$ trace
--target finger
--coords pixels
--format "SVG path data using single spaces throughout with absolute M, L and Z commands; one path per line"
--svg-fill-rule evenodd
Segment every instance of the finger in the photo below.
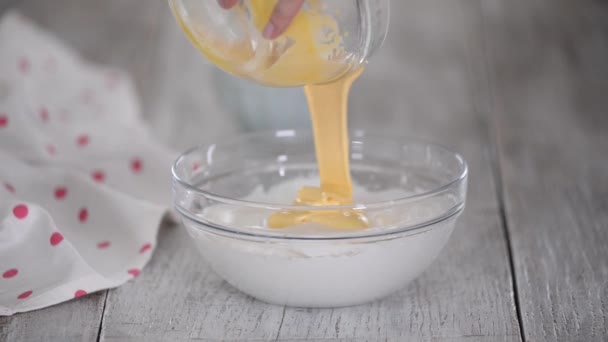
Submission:
M 240 0 L 218 0 L 219 5 L 223 8 L 225 9 L 229 9 L 235 6 L 239 1 Z
M 281 35 L 287 28 L 302 6 L 305 0 L 279 0 L 273 11 L 270 19 L 263 31 L 264 38 L 269 39 L 274 39 Z

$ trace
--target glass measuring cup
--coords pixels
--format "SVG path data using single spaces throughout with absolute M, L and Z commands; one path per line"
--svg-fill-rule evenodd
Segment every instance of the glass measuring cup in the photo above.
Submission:
M 389 0 L 307 0 L 285 33 L 273 41 L 265 39 L 261 33 L 268 20 L 277 0 L 242 0 L 232 10 L 225 10 L 214 0 L 168 0 L 180 26 L 194 45 L 214 64 L 226 72 L 269 86 L 290 87 L 331 82 L 362 66 L 382 43 L 387 34 L 389 18 Z

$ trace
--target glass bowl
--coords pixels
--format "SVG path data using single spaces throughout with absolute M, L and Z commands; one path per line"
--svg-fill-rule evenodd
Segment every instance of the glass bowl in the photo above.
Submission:
M 289 87 L 330 82 L 361 66 L 383 42 L 387 34 L 389 19 L 389 0 L 307 0 L 284 34 L 273 40 L 263 38 L 262 31 L 277 0 L 242 0 L 233 8 L 229 10 L 222 9 L 216 0 L 168 0 L 178 23 L 194 46 L 198 49 L 213 63 L 225 71 L 270 86 Z
M 174 204 L 187 230 L 204 258 L 215 271 L 230 284 L 251 296 L 270 303 L 301 307 L 334 307 L 360 304 L 386 296 L 402 288 L 430 265 L 444 247 L 465 204 L 467 167 L 463 158 L 440 146 L 414 140 L 373 136 L 359 130 L 351 134 L 351 169 L 355 194 L 354 205 L 327 207 L 304 207 L 291 205 L 300 185 L 319 185 L 312 135 L 307 132 L 284 130 L 247 135 L 231 140 L 196 147 L 182 154 L 173 165 Z M 307 224 L 285 229 L 266 228 L 266 220 L 272 213 L 292 209 L 319 211 L 353 209 L 364 211 L 370 222 L 369 230 L 343 231 Z

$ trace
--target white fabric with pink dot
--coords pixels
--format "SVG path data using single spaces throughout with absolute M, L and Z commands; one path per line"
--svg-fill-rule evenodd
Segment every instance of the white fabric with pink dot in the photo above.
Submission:
M 9 13 L 0 20 L 0 315 L 8 315 L 49 306 L 97 291 L 118 286 L 138 275 L 150 258 L 154 248 L 159 224 L 170 203 L 170 165 L 175 154 L 154 140 L 145 127 L 131 82 L 123 73 L 87 63 L 60 42 L 15 13 Z

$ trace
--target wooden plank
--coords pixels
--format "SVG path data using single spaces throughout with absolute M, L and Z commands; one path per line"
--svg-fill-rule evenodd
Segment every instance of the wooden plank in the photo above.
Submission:
M 55 34 L 69 45 L 75 48 L 87 58 L 94 61 L 118 66 L 138 75 L 138 86 L 142 87 L 151 86 L 145 82 L 145 70 L 137 69 L 138 61 L 146 55 L 137 49 L 137 45 L 123 43 L 154 38 L 150 31 L 150 26 L 154 24 L 154 12 L 159 13 L 165 9 L 158 1 L 138 9 L 131 2 L 115 1 L 88 1 L 86 6 L 76 0 L 61 0 L 51 2 L 28 0 L 0 1 L 0 14 L 9 9 L 16 9 Z M 97 293 L 48 308 L 31 312 L 19 314 L 9 317 L 0 317 L 0 341 L 93 341 L 97 339 L 107 291 Z M 116 14 L 125 11 L 133 14 L 137 9 L 139 14 L 128 18 Z M 141 65 L 151 64 L 147 62 Z
M 477 54 L 478 1 L 415 0 L 392 2 L 394 18 L 389 41 L 373 60 L 361 81 L 356 84 L 351 104 L 352 126 L 379 130 L 388 134 L 412 135 L 443 143 L 463 153 L 469 161 L 471 170 L 468 207 L 451 241 L 437 262 L 421 277 L 404 291 L 382 301 L 358 307 L 333 310 L 300 310 L 273 306 L 255 301 L 237 292 L 219 279 L 199 257 L 182 228 L 163 229 L 154 259 L 137 280 L 109 293 L 101 336 L 102 340 L 267 340 L 390 340 L 415 339 L 444 341 L 519 341 L 519 331 L 515 312 L 507 252 L 492 175 L 490 157 L 493 147 L 486 133 L 487 120 L 479 110 L 478 88 L 482 86 L 473 72 L 484 59 Z M 236 128 L 235 119 L 227 115 L 218 117 L 223 111 L 212 87 L 205 89 L 204 82 L 213 82 L 215 76 L 185 40 L 161 2 L 151 2 L 144 7 L 117 0 L 100 2 L 91 0 L 86 7 L 78 0 L 62 0 L 49 3 L 26 1 L 21 7 L 93 60 L 121 66 L 132 72 L 143 98 L 146 116 L 164 140 L 181 149 L 205 139 L 231 134 Z M 21 315 L 7 320 L 12 326 L 19 323 Z
M 604 2 L 588 1 L 484 1 L 488 52 L 496 67 L 491 84 L 495 100 L 496 121 L 495 125 L 499 142 L 499 153 L 509 234 L 511 238 L 523 327 L 526 341 L 605 341 L 608 337 L 608 193 L 608 96 L 608 8 Z
M 0 0 L 0 14 L 6 10 L 10 8 L 14 7 L 18 0 Z
M 86 342 L 95 341 L 98 335 L 103 308 L 106 295 L 106 290 L 91 295 L 43 309 L 7 317 L 0 317 L 0 341 L 14 342 L 61 341 L 81 341 Z
M 91 341 L 97 338 L 99 330 L 101 317 L 106 296 L 106 290 L 82 298 L 57 305 L 44 309 L 26 313 L 17 314 L 10 317 L 0 317 L 0 341 Z M 38 19 L 45 18 L 46 10 L 37 6 L 42 2 L 24 1 L 2 1 L 0 5 L 0 15 L 6 10 L 16 8 L 22 10 L 25 14 L 30 15 Z
M 222 340 L 266 340 L 273 339 L 280 324 L 283 312 L 283 307 L 264 304 L 242 294 L 228 285 L 212 271 L 195 249 L 183 227 L 171 227 L 161 230 L 158 248 L 151 262 L 136 280 L 110 292 L 108 299 L 100 340 L 108 341 L 138 340 L 142 341 L 199 339 L 211 341 Z
M 307 310 L 287 308 L 279 336 L 281 340 L 302 339 L 342 339 L 346 341 L 428 341 L 520 341 L 509 285 L 504 279 L 508 277 L 508 270 L 504 267 L 496 267 L 496 258 L 490 262 L 479 255 L 489 257 L 504 248 L 500 224 L 492 210 L 476 209 L 469 207 L 444 253 L 426 273 L 403 291 L 381 301 L 365 306 L 327 310 Z M 478 234 L 480 238 L 471 238 L 471 234 Z
M 471 178 L 468 208 L 445 252 L 425 274 L 405 290 L 387 299 L 359 307 L 330 310 L 304 310 L 267 305 L 240 294 L 220 280 L 199 257 L 182 228 L 164 230 L 154 259 L 137 281 L 110 293 L 101 336 L 101 340 L 182 340 L 189 339 L 214 340 L 287 340 L 359 341 L 416 339 L 444 341 L 519 341 L 520 337 L 513 298 L 507 251 L 494 188 L 490 155 L 493 148 L 485 132 L 487 121 L 476 109 L 475 88 L 480 86 L 471 71 L 480 58 L 473 50 L 477 38 L 478 8 L 468 10 L 471 2 L 409 1 L 393 3 L 395 13 L 410 13 L 399 21 L 394 20 L 389 40 L 370 65 L 364 77 L 355 87 L 351 105 L 353 126 L 381 130 L 389 134 L 414 135 L 442 142 L 462 152 L 470 162 Z M 162 35 L 176 39 L 181 35 L 174 25 L 168 25 Z M 190 53 L 186 45 L 178 45 L 173 40 L 174 55 Z M 181 128 L 193 124 L 186 120 L 173 123 L 172 129 L 182 132 Z M 182 140 L 196 141 L 197 137 L 185 132 Z M 450 20 L 436 27 L 444 17 Z

